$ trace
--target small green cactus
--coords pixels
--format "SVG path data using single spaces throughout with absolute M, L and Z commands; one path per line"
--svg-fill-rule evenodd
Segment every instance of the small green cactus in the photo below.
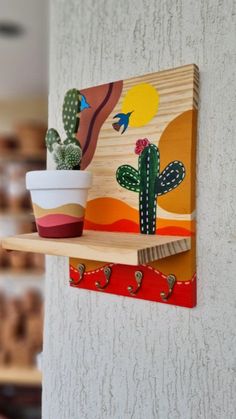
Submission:
M 140 227 L 140 232 L 144 234 L 155 234 L 156 230 L 156 215 L 157 197 L 167 193 L 179 186 L 185 176 L 185 169 L 183 164 L 179 161 L 173 161 L 160 173 L 160 155 L 158 147 L 150 143 L 147 139 L 137 140 L 136 144 L 135 153 L 140 155 L 139 156 L 138 170 L 129 165 L 123 165 L 118 168 L 116 174 L 117 182 L 123 187 L 131 191 L 139 192 L 139 205 Z
M 53 128 L 48 129 L 45 140 L 47 148 L 51 152 L 56 165 L 57 170 L 73 170 L 80 169 L 80 167 L 82 156 L 82 151 L 81 146 L 79 142 L 76 138 L 76 134 L 78 130 L 80 121 L 81 103 L 81 99 L 82 95 L 80 93 L 76 88 L 68 90 L 64 98 L 63 108 L 62 115 L 63 123 L 66 135 L 67 135 L 66 139 L 62 141 L 57 131 Z
M 54 149 L 53 156 L 55 162 L 57 166 L 57 170 L 70 170 L 75 168 L 79 166 L 81 159 L 82 155 L 81 148 L 73 144 L 66 145 L 62 144 L 63 145 L 57 144 Z

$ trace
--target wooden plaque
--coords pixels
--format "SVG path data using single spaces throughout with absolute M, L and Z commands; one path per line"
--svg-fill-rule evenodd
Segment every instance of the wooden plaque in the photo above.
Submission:
M 106 252 L 102 262 L 70 258 L 70 270 L 71 286 L 91 290 L 183 306 L 192 307 L 196 305 L 195 211 L 195 169 L 198 92 L 198 69 L 195 64 L 185 66 L 86 89 L 80 91 L 86 100 L 86 106 L 81 113 L 77 137 L 83 147 L 83 162 L 82 169 L 93 171 L 93 186 L 89 193 L 89 200 L 87 205 L 85 229 L 107 232 L 124 232 L 134 234 L 191 237 L 191 250 L 152 262 L 147 265 L 129 266 L 124 258 L 123 264 L 106 263 Z M 168 293 L 169 288 L 168 277 L 173 274 L 176 279 L 171 295 L 165 302 L 160 293 Z M 106 278 L 104 267 L 110 267 L 109 286 L 100 289 L 96 283 L 105 284 Z M 141 285 L 135 294 L 130 293 L 130 289 L 137 290 L 136 271 L 142 272 Z M 82 264 L 86 268 L 82 276 L 78 269 Z

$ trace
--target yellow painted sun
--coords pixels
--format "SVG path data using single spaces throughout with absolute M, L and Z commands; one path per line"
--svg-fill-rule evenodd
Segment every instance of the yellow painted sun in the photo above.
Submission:
M 129 126 L 134 127 L 140 127 L 145 125 L 153 119 L 156 114 L 158 110 L 159 100 L 159 95 L 156 89 L 150 84 L 146 83 L 142 83 L 135 86 L 129 90 L 124 98 L 122 105 L 122 112 L 125 113 L 132 112 L 129 121 Z

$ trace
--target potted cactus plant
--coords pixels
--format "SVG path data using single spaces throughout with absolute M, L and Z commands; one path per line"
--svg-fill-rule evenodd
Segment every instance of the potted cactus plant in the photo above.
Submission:
M 31 192 L 32 203 L 38 231 L 39 235 L 43 237 L 56 238 L 81 236 L 83 231 L 84 216 L 86 205 L 88 190 L 91 186 L 92 176 L 90 172 L 80 170 L 82 155 L 82 150 L 79 142 L 76 138 L 76 134 L 79 126 L 80 118 L 80 114 L 88 105 L 85 99 L 77 89 L 70 89 L 65 95 L 62 114 L 65 133 L 66 137 L 63 141 L 57 131 L 53 127 L 47 131 L 45 141 L 48 150 L 51 154 L 56 166 L 56 170 L 27 172 L 26 177 L 26 186 Z

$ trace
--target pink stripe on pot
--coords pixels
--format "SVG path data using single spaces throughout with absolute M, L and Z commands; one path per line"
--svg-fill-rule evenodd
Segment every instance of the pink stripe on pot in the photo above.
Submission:
M 59 214 L 50 214 L 36 219 L 38 225 L 42 227 L 46 227 L 63 225 L 73 223 L 79 222 L 83 222 L 84 218 L 85 217 L 74 217 L 69 215 Z

